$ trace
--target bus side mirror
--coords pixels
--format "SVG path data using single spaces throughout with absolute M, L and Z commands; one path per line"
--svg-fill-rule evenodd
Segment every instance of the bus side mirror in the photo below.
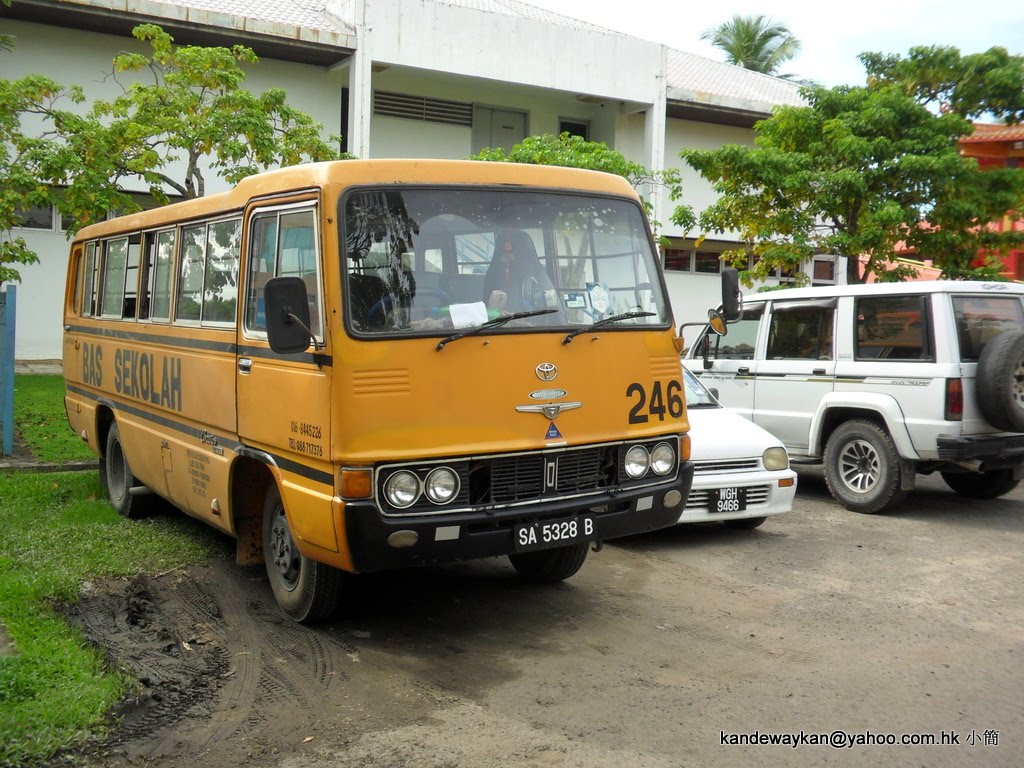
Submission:
M 309 328 L 310 320 L 306 285 L 300 277 L 276 277 L 266 283 L 264 295 L 268 339 L 271 349 L 277 354 L 287 354 L 303 352 L 309 348 L 313 335 Z
M 722 273 L 722 306 L 720 311 L 726 322 L 734 322 L 740 319 L 741 315 L 742 296 L 739 287 L 739 272 L 734 268 L 723 268 Z

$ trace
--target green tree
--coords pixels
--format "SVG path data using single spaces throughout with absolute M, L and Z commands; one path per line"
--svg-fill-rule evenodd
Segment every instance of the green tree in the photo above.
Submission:
M 43 76 L 29 76 L 16 81 L 0 80 L 0 235 L 0 282 L 20 280 L 20 275 L 14 264 L 34 264 L 39 260 L 22 238 L 13 236 L 12 229 L 20 225 L 20 212 L 36 207 L 56 205 L 64 212 L 72 215 L 77 226 L 99 218 L 109 209 L 134 206 L 130 197 L 119 190 L 115 183 L 83 163 L 86 148 L 104 134 L 103 127 L 93 119 L 56 106 L 60 102 L 83 103 L 84 97 L 79 88 L 66 88 Z M 22 124 L 26 118 L 41 128 L 30 133 L 24 132 Z
M 962 56 L 952 48 L 916 48 L 906 57 L 862 54 L 868 77 L 866 86 L 804 87 L 805 107 L 783 107 L 755 126 L 755 147 L 729 145 L 716 150 L 683 150 L 682 157 L 713 185 L 720 198 L 699 216 L 703 231 L 738 232 L 743 246 L 727 253 L 743 266 L 751 253 L 761 259 L 748 279 L 761 279 L 776 267 L 792 269 L 815 254 L 830 253 L 847 257 L 847 282 L 863 282 L 870 273 L 882 279 L 903 279 L 913 270 L 893 264 L 909 248 L 921 258 L 933 259 L 946 278 L 997 277 L 999 264 L 994 255 L 1024 241 L 1020 232 L 999 233 L 986 225 L 1009 213 L 1024 211 L 1024 169 L 1008 168 L 982 171 L 974 159 L 961 156 L 958 141 L 973 130 L 972 120 L 986 113 L 1016 121 L 1024 104 L 1024 60 L 997 48 L 980 55 Z M 979 260 L 979 253 L 994 254 Z
M 799 51 L 801 43 L 791 32 L 788 27 L 763 15 L 735 16 L 729 20 L 706 30 L 701 34 L 700 39 L 707 41 L 724 52 L 728 63 L 765 74 L 776 75 L 778 69 Z M 777 75 L 788 78 L 792 75 Z
M 152 56 L 124 52 L 114 58 L 114 76 L 146 71 L 151 81 L 140 79 L 125 86 L 119 97 L 87 106 L 81 87 L 66 87 L 44 77 L 30 76 L 14 81 L 0 80 L 0 232 L 6 236 L 0 246 L 0 281 L 21 279 L 13 264 L 34 264 L 38 257 L 10 231 L 19 223 L 18 212 L 34 206 L 54 205 L 73 221 L 71 231 L 104 217 L 110 209 L 128 213 L 139 206 L 120 190 L 122 182 L 141 179 L 155 198 L 166 202 L 169 193 L 189 198 L 205 195 L 207 174 L 211 172 L 232 183 L 267 168 L 342 157 L 338 150 L 321 138 L 322 127 L 308 115 L 289 106 L 283 89 L 271 89 L 259 95 L 243 90 L 244 65 L 258 62 L 254 52 L 243 46 L 224 47 L 174 46 L 172 38 L 156 25 L 141 25 L 132 32 L 137 39 L 151 43 Z
M 246 75 L 242 65 L 259 61 L 254 52 L 245 46 L 220 47 L 174 46 L 172 37 L 156 25 L 146 24 L 132 30 L 135 37 L 152 45 L 152 56 L 124 52 L 114 59 L 115 74 L 149 70 L 153 82 L 138 81 L 124 88 L 124 93 L 112 102 L 96 102 L 91 114 L 103 121 L 116 149 L 112 169 L 122 178 L 135 175 L 148 183 L 153 194 L 160 197 L 167 187 L 187 199 L 205 195 L 204 159 L 219 176 L 232 183 L 267 168 L 342 157 L 337 149 L 320 138 L 322 127 L 308 115 L 287 105 L 285 91 L 276 87 L 257 96 L 241 87 Z M 171 176 L 169 166 L 180 160 L 185 162 L 182 177 Z M 341 137 L 333 136 L 329 140 L 339 143 Z

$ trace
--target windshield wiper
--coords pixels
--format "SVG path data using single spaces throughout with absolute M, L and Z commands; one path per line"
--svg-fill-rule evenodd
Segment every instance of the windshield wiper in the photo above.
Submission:
M 547 308 L 545 309 L 519 312 L 506 315 L 489 320 L 480 325 L 458 333 L 448 336 L 437 343 L 435 350 L 440 351 L 449 343 L 462 338 L 469 336 L 477 335 L 487 330 L 500 327 L 513 320 L 548 314 L 558 311 L 556 308 Z
M 632 311 L 608 317 L 597 321 L 588 326 L 577 329 L 567 334 L 562 341 L 562 345 L 567 345 L 577 336 L 600 326 L 630 319 L 653 316 L 657 313 L 642 311 Z

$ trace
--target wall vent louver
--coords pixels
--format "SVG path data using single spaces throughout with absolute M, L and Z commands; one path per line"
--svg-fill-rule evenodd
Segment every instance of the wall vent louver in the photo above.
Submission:
M 406 94 L 381 91 L 374 91 L 374 115 L 471 127 L 473 114 L 472 104 Z

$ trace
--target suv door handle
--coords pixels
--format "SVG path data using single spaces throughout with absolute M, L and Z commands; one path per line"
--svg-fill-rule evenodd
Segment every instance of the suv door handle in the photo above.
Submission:
M 741 366 L 743 367 L 738 367 L 737 372 L 737 374 L 742 375 L 746 375 L 750 373 L 750 368 L 746 366 Z
M 248 358 L 242 358 L 238 360 L 238 368 L 241 374 L 248 374 L 251 372 L 253 364 L 252 360 Z
M 822 368 L 817 368 L 812 370 L 812 374 L 814 375 L 823 376 L 827 374 L 826 369 Z

